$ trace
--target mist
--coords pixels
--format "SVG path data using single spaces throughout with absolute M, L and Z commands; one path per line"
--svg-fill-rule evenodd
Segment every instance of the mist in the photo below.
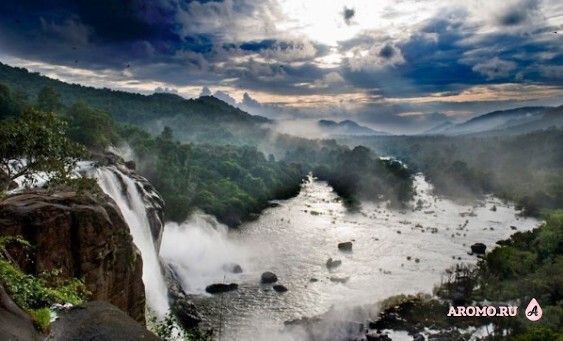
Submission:
M 240 276 L 229 271 L 229 265 L 238 264 L 244 270 L 249 268 L 251 251 L 247 248 L 237 244 L 228 238 L 228 226 L 219 223 L 214 217 L 196 211 L 188 220 L 180 224 L 169 221 L 165 226 L 161 244 L 160 255 L 163 260 L 168 263 L 180 280 L 183 289 L 189 294 L 200 294 L 205 293 L 205 287 L 213 283 L 228 283 L 238 280 Z

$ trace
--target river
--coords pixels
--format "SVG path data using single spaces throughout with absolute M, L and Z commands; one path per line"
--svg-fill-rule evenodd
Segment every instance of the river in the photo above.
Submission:
M 197 214 L 184 224 L 167 224 L 161 245 L 161 255 L 164 260 L 173 265 L 180 275 L 183 289 L 193 295 L 207 318 L 207 324 L 214 328 L 216 337 L 222 340 L 301 340 L 303 335 L 282 331 L 284 321 L 322 314 L 330 310 L 377 302 L 395 294 L 432 293 L 433 286 L 440 282 L 444 270 L 457 263 L 476 263 L 477 257 L 468 254 L 473 243 L 480 242 L 487 245 L 488 250 L 495 246 L 496 241 L 507 238 L 516 231 L 530 230 L 540 224 L 536 219 L 519 217 L 513 205 L 489 196 L 477 201 L 460 203 L 432 195 L 432 187 L 419 173 L 415 178 L 416 195 L 412 208 L 401 210 L 388 208 L 382 203 L 363 203 L 360 212 L 349 213 L 327 183 L 310 179 L 305 182 L 299 195 L 291 199 L 277 202 L 277 206 L 265 210 L 257 220 L 245 224 L 236 230 L 229 230 L 208 216 Z M 276 293 L 271 286 L 260 284 L 260 274 L 265 271 L 272 271 L 289 290 L 284 293 Z M 239 283 L 239 290 L 214 296 L 205 293 L 205 287 L 211 283 Z M 245 270 L 240 274 L 231 274 L 223 268 L 227 263 L 237 263 Z M 353 252 L 345 253 L 338 250 L 337 244 L 346 241 L 353 241 Z M 328 258 L 342 261 L 342 265 L 332 271 L 327 270 L 326 262 Z

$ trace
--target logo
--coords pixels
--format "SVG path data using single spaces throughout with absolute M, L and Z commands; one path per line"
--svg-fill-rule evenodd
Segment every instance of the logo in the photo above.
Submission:
M 459 306 L 455 307 L 451 305 L 447 316 L 491 316 L 489 317 L 498 316 L 516 316 L 518 307 L 514 306 L 501 306 L 497 307 L 493 306 Z
M 540 319 L 541 318 L 543 313 L 541 307 L 535 298 L 532 298 L 532 299 L 526 309 L 525 314 L 528 319 L 532 321 L 536 321 Z

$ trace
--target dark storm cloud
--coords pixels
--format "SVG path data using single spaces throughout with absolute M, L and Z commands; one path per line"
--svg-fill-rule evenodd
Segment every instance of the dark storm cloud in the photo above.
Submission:
M 391 45 L 390 44 L 386 44 L 380 51 L 379 54 L 382 58 L 389 59 L 393 57 L 396 53 L 396 49 Z
M 545 27 L 526 32 L 516 31 L 502 31 L 484 34 L 478 32 L 480 27 L 468 21 L 468 13 L 461 10 L 454 10 L 428 20 L 413 34 L 405 40 L 397 41 L 394 45 L 384 42 L 390 38 L 383 35 L 358 37 L 340 44 L 341 52 L 352 51 L 357 46 L 371 47 L 382 46 L 378 54 L 381 59 L 373 58 L 365 62 L 379 67 L 354 68 L 351 60 L 341 71 L 342 76 L 355 87 L 388 97 L 418 97 L 438 93 L 453 95 L 473 86 L 509 83 L 531 83 L 561 86 L 561 79 L 556 77 L 563 72 L 552 65 L 561 65 L 563 50 L 551 36 L 549 28 Z M 384 61 L 392 58 L 400 53 L 404 61 L 385 67 Z
M 529 21 L 534 20 L 538 16 L 539 12 L 539 0 L 521 0 L 514 4 L 512 4 L 502 13 L 498 16 L 498 24 L 505 26 L 515 26 L 520 25 Z
M 156 54 L 170 54 L 181 40 L 175 32 L 175 23 L 170 20 L 175 10 L 173 4 L 166 1 L 153 1 L 145 0 L 123 1 L 106 0 L 86 1 L 54 0 L 56 1 L 40 1 L 0 2 L 0 24 L 2 28 L 0 35 L 0 44 L 4 51 L 49 63 L 72 65 L 94 69 L 107 67 L 116 68 L 124 67 L 133 59 L 151 58 Z

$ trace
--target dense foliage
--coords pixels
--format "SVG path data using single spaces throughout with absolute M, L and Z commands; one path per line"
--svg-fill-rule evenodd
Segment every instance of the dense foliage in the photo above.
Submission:
M 540 215 L 540 209 L 554 209 L 563 207 L 563 130 L 553 128 L 515 136 L 473 137 L 445 137 L 441 136 L 415 137 L 397 137 L 362 139 L 361 142 L 379 152 L 397 157 L 423 172 L 434 185 L 438 192 L 454 196 L 465 196 L 491 192 L 500 197 L 513 200 L 530 215 Z
M 486 255 L 475 269 L 459 266 L 449 273 L 454 275 L 438 289 L 439 296 L 451 299 L 459 289 L 463 288 L 465 300 L 470 302 L 487 300 L 491 302 L 515 302 L 519 305 L 517 318 L 499 318 L 488 321 L 494 325 L 493 335 L 488 339 L 506 339 L 506 332 L 513 340 L 555 340 L 557 336 L 563 335 L 563 211 L 555 211 L 546 217 L 546 223 L 532 231 L 518 232 L 506 240 L 498 242 L 499 246 Z M 533 297 L 538 301 L 543 311 L 542 318 L 535 322 L 528 321 L 523 313 Z
M 2 237 L 0 240 L 0 281 L 11 295 L 12 299 L 22 308 L 28 312 L 34 318 L 37 328 L 45 332 L 48 327 L 50 319 L 50 309 L 53 304 L 62 304 L 69 303 L 75 305 L 82 303 L 90 294 L 81 280 L 75 279 L 62 280 L 58 277 L 59 273 L 55 268 L 53 271 L 44 273 L 39 276 L 35 276 L 24 273 L 12 262 L 6 247 L 11 243 L 18 243 L 28 247 L 32 246 L 28 242 L 18 237 Z
M 166 200 L 168 219 L 179 221 L 185 219 L 190 212 L 197 208 L 214 215 L 220 220 L 232 226 L 236 225 L 251 213 L 257 213 L 266 206 L 268 200 L 285 198 L 295 195 L 299 190 L 304 171 L 298 164 L 275 161 L 267 158 L 254 147 L 244 146 L 186 145 L 172 139 L 172 130 L 167 127 L 159 137 L 153 137 L 136 127 L 129 126 L 120 128 L 120 134 L 130 145 L 140 160 L 138 166 L 142 174 L 146 176 L 163 195 Z
M 35 173 L 44 172 L 49 175 L 50 182 L 59 183 L 64 183 L 68 181 L 79 157 L 84 156 L 85 150 L 79 145 L 70 141 L 66 135 L 66 123 L 53 113 L 39 111 L 31 109 L 25 109 L 17 119 L 13 118 L 0 122 L 0 170 L 7 175 L 7 180 L 4 185 L 4 189 L 16 178 L 23 176 L 29 184 L 33 184 L 36 180 Z

